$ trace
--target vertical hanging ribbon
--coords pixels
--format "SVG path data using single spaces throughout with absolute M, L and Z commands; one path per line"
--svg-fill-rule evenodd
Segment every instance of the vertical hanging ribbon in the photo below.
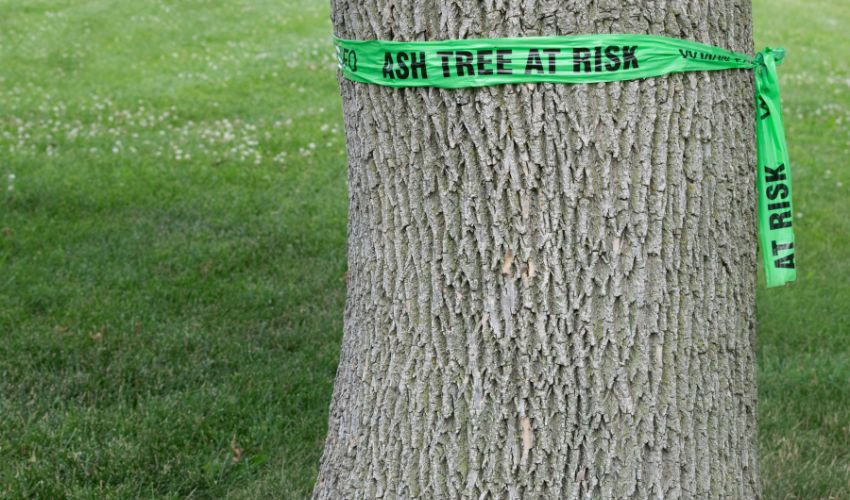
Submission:
M 795 253 L 795 242 L 793 230 L 794 212 L 792 202 L 791 175 L 780 102 L 779 85 L 776 69 L 784 57 L 784 50 L 767 48 L 758 54 L 755 61 L 756 84 L 757 177 L 759 229 L 767 287 L 780 286 L 796 280 Z
M 768 287 L 780 286 L 796 280 L 790 169 L 782 119 L 776 67 L 784 56 L 784 50 L 766 48 L 755 57 L 696 42 L 660 36 L 627 34 L 604 34 L 542 37 L 449 40 L 422 42 L 406 42 L 375 40 L 357 41 L 335 38 L 339 69 L 347 80 L 393 87 L 421 87 L 464 88 L 516 83 L 587 83 L 621 81 L 655 77 L 678 72 L 750 69 L 756 72 L 757 181 L 759 232 Z

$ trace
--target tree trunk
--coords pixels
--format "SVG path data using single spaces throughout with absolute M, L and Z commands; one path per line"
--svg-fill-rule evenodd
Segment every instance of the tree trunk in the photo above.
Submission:
M 757 460 L 754 303 L 756 264 L 754 108 L 752 71 L 731 70 L 708 73 L 688 73 L 628 82 L 582 85 L 506 85 L 464 90 L 397 89 L 340 81 L 349 158 L 349 280 L 344 335 L 324 454 L 314 494 L 315 499 L 406 498 L 758 498 L 760 494 Z M 615 1 L 332 0 L 336 36 L 353 39 L 422 40 L 599 33 L 649 33 L 693 40 L 751 53 L 751 14 L 748 0 Z

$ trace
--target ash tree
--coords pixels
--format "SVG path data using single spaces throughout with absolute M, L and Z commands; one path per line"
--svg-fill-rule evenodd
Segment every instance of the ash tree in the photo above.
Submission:
M 349 278 L 344 333 L 324 452 L 314 493 L 314 499 L 407 498 L 759 498 L 754 339 L 756 261 L 754 108 L 752 71 L 692 72 L 618 83 L 506 85 L 469 89 L 391 88 L 340 80 L 349 160 Z M 606 33 L 647 33 L 694 40 L 742 52 L 752 52 L 750 3 L 745 0 L 604 1 L 332 0 L 335 35 L 345 39 L 428 40 Z

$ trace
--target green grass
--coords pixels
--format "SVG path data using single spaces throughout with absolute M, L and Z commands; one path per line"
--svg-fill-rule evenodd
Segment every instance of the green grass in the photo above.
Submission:
M 850 151 L 850 62 L 845 54 L 850 41 L 850 12 L 845 1 L 759 0 L 753 8 L 757 45 L 785 46 L 789 54 L 779 69 L 786 129 L 793 171 L 798 275 L 798 283 L 791 289 L 759 290 L 758 309 L 759 416 L 762 472 L 766 498 L 850 498 L 850 250 L 850 203 L 850 171 L 846 166 Z
M 0 0 L 0 497 L 85 497 L 304 498 L 311 488 L 322 446 L 342 324 L 345 262 L 346 171 L 340 109 L 330 44 L 327 2 L 252 0 L 109 1 Z M 784 45 L 790 53 L 780 72 L 795 181 L 799 284 L 787 290 L 759 291 L 759 374 L 762 471 L 767 498 L 848 498 L 850 490 L 850 277 L 848 204 L 850 140 L 850 66 L 845 58 L 850 14 L 843 1 L 759 0 L 754 11 L 758 45 Z

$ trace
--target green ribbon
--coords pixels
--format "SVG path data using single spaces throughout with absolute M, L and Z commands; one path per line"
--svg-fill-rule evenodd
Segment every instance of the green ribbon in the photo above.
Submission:
M 591 83 L 621 81 L 662 76 L 670 73 L 738 69 L 754 69 L 756 73 L 756 122 L 758 153 L 757 183 L 760 239 L 768 288 L 796 280 L 790 173 L 781 109 L 776 67 L 785 55 L 782 49 L 765 49 L 755 57 L 696 42 L 652 35 L 611 34 L 546 37 L 471 39 L 419 42 L 335 40 L 339 68 L 345 78 L 351 81 L 394 87 L 420 87 L 465 88 L 518 83 Z
M 780 102 L 779 85 L 776 69 L 784 57 L 784 50 L 766 48 L 756 56 L 756 95 L 757 177 L 759 231 L 767 283 L 768 287 L 779 286 L 796 280 L 795 249 L 793 226 L 793 212 L 790 168 Z

